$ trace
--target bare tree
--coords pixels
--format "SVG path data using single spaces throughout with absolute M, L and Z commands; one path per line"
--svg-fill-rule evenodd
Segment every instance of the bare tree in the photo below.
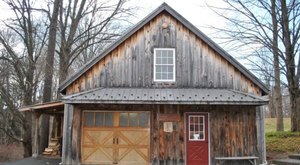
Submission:
M 32 3 L 28 0 L 4 0 L 9 6 L 14 13 L 15 18 L 6 21 L 5 24 L 6 28 L 10 30 L 0 32 L 0 42 L 3 48 L 0 60 L 8 62 L 12 68 L 12 73 L 13 77 L 8 80 L 8 85 L 13 80 L 16 84 L 15 88 L 18 88 L 21 94 L 21 98 L 16 102 L 22 100 L 22 105 L 32 105 L 34 98 L 34 89 L 37 84 L 35 76 L 36 76 L 36 66 L 39 58 L 43 52 L 43 48 L 45 44 L 46 35 L 45 34 L 45 29 L 39 30 L 42 23 L 42 21 L 34 21 L 32 14 L 33 10 L 31 6 Z M 23 129 L 22 134 L 19 138 L 16 135 L 15 140 L 19 139 L 22 143 L 24 147 L 24 156 L 31 156 L 31 127 L 32 117 L 31 113 L 24 113 L 24 119 L 20 120 Z M 10 91 L 1 88 L 1 96 L 7 98 L 6 103 L 11 112 L 14 112 L 14 116 L 21 116 L 17 110 L 17 106 L 15 102 L 13 102 L 14 96 L 10 96 Z M 15 38 L 12 41 L 12 35 Z
M 114 26 L 116 22 L 121 21 L 122 18 L 126 18 L 131 14 L 132 8 L 124 8 L 124 4 L 127 0 L 108 1 L 86 0 L 79 1 L 75 0 L 70 0 L 68 4 L 65 6 L 61 3 L 59 20 L 60 34 L 60 43 L 58 52 L 59 56 L 59 79 L 60 83 L 64 81 L 67 77 L 68 73 L 70 67 L 77 58 L 82 52 L 86 50 L 90 47 L 97 44 L 104 43 L 113 39 L 119 36 L 120 30 L 116 33 L 115 26 Z M 84 29 L 79 25 L 85 25 Z
M 0 65 L 1 63 L 0 70 L 0 99 L 1 103 L 0 110 L 0 126 L 1 138 L 2 142 L 8 143 L 17 141 L 21 142 L 23 141 L 21 137 L 22 127 L 23 127 L 24 115 L 20 113 L 17 112 L 18 100 L 20 99 L 20 95 L 18 93 L 20 92 L 19 89 L 14 87 L 17 83 L 17 82 L 12 80 L 14 76 L 11 71 L 13 69 L 9 62 L 1 60 L 0 61 Z M 2 54 L 4 53 L 6 52 L 2 52 Z
M 281 118 L 282 111 L 280 107 L 282 104 L 280 100 L 281 96 L 278 92 L 280 88 L 278 81 L 280 80 L 280 73 L 286 76 L 287 83 L 280 82 L 283 85 L 287 85 L 291 94 L 292 120 L 292 131 L 299 131 L 300 120 L 299 105 L 300 105 L 297 101 L 299 97 L 299 84 L 300 70 L 299 66 L 300 60 L 296 65 L 295 60 L 297 55 L 299 58 L 299 44 L 300 26 L 299 22 L 300 16 L 300 3 L 296 0 L 289 1 L 287 5 L 285 0 L 279 2 L 271 0 L 272 1 L 262 0 L 257 1 L 243 0 L 229 0 L 224 2 L 230 7 L 222 8 L 212 8 L 218 13 L 231 23 L 231 27 L 227 29 L 223 29 L 230 38 L 236 38 L 239 42 L 238 47 L 247 47 L 251 49 L 257 49 L 264 47 L 268 49 L 274 55 L 267 58 L 270 59 L 274 66 L 274 75 L 276 95 L 276 109 L 277 115 Z M 278 119 L 278 130 L 281 130 L 281 126 L 282 119 Z M 231 15 L 219 12 L 224 11 L 233 14 Z M 280 71 L 277 70 L 279 66 Z
M 260 52 L 255 52 L 254 57 L 255 55 L 255 57 L 259 55 L 259 58 L 255 58 L 255 60 L 251 61 L 250 64 L 251 71 L 252 71 L 261 78 L 266 85 L 268 89 L 270 89 L 269 95 L 268 96 L 269 100 L 268 109 L 268 117 L 275 118 L 277 117 L 276 112 L 274 107 L 275 99 L 273 86 L 272 82 L 274 82 L 274 69 L 273 64 L 268 62 L 269 61 L 268 56 L 264 55 L 267 53 L 267 54 L 270 52 L 262 51 Z
M 52 100 L 54 92 L 50 90 L 53 89 L 52 79 L 55 74 L 53 68 L 55 61 L 59 64 L 59 82 L 65 80 L 68 74 L 68 70 L 75 61 L 80 65 L 99 53 L 105 46 L 117 37 L 123 29 L 123 23 L 129 23 L 122 19 L 131 15 L 132 8 L 125 8 L 124 5 L 128 0 L 103 1 L 91 0 L 72 0 L 64 2 L 61 0 L 48 1 L 47 9 L 33 7 L 35 3 L 31 0 L 3 0 L 10 8 L 14 13 L 14 18 L 4 21 L 5 30 L 0 31 L 0 63 L 10 68 L 0 79 L 1 86 L 0 93 L 0 100 L 2 101 L 0 107 L 0 119 L 8 119 L 0 121 L 0 131 L 5 132 L 11 139 L 22 142 L 24 146 L 24 156 L 31 156 L 31 113 L 23 114 L 16 110 L 20 106 L 24 106 L 33 104 L 40 100 L 35 96 L 43 84 L 43 94 L 39 93 L 43 98 L 44 103 Z M 40 133 L 40 136 L 46 135 L 43 139 L 47 145 L 48 129 L 40 129 L 45 131 Z M 44 73 L 40 70 L 41 62 L 45 62 Z M 41 81 L 41 74 L 45 74 L 45 78 L 42 84 Z M 45 128 L 47 127 L 48 120 L 42 119 L 46 124 Z M 40 145 L 43 149 L 46 145 Z M 54 58 L 57 53 L 58 59 Z M 40 13 L 44 16 L 39 17 Z M 42 128 L 45 124 L 41 123 Z M 47 31 L 49 27 L 49 34 Z M 48 45 L 46 44 L 48 39 Z
M 286 77 L 287 77 L 289 93 L 290 93 L 291 111 L 291 131 L 300 131 L 300 91 L 299 87 L 300 77 L 300 53 L 299 51 L 300 45 L 299 41 L 300 37 L 300 2 L 296 0 L 292 0 L 288 2 L 288 4 L 286 0 L 281 0 L 279 10 L 280 8 L 280 17 L 281 15 L 280 23 L 282 30 L 282 41 L 284 45 L 284 50 L 283 58 L 285 65 Z M 295 61 L 298 59 L 298 62 Z
M 53 72 L 54 60 L 55 56 L 56 38 L 57 31 L 58 17 L 60 4 L 60 0 L 55 0 L 53 6 L 53 10 L 51 18 L 49 18 L 50 20 L 49 32 L 48 39 L 48 43 L 46 59 L 46 66 L 44 69 L 45 76 L 44 80 L 43 97 L 43 102 L 50 102 L 52 99 L 52 92 Z M 41 140 L 40 139 L 39 151 L 43 151 L 47 146 L 48 145 L 49 123 L 49 115 L 43 113 L 40 117 L 41 124 L 40 127 L 41 127 L 39 135 Z
M 273 102 L 277 117 L 276 130 L 279 131 L 284 131 L 283 119 L 282 100 L 281 88 L 280 73 L 279 59 L 278 40 L 278 29 L 277 10 L 276 0 L 271 0 L 271 8 L 272 28 L 272 36 L 273 34 L 272 43 L 272 49 L 274 61 L 273 59 L 274 73 L 274 75 L 275 83 L 273 92 L 275 100 Z

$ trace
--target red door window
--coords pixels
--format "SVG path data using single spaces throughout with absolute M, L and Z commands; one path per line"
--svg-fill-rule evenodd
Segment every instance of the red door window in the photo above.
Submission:
M 187 165 L 207 165 L 209 164 L 208 153 L 208 120 L 207 122 L 208 115 L 203 113 L 204 114 L 200 114 L 196 113 L 198 114 L 187 114 L 187 122 L 186 120 L 187 126 L 186 128 L 187 130 L 186 146 L 187 150 Z

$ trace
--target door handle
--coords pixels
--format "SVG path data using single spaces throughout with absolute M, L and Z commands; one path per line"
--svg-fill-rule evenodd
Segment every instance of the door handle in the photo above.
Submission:
M 118 144 L 118 138 L 113 138 L 113 144 Z

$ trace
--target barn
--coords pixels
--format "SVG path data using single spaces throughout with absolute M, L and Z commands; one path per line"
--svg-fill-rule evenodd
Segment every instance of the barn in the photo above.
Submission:
M 29 109 L 39 113 L 48 113 L 62 118 L 55 127 L 61 127 L 54 136 L 62 136 L 62 164 L 118 164 L 122 165 L 163 164 L 211 165 L 220 164 L 257 164 L 265 162 L 264 113 L 261 107 L 269 102 L 263 97 L 269 92 L 264 84 L 249 71 L 209 38 L 164 2 L 163 4 L 142 20 L 101 53 L 62 83 L 59 89 L 64 96 L 61 102 L 54 102 L 44 105 L 33 106 Z M 36 146 L 39 138 L 35 137 Z

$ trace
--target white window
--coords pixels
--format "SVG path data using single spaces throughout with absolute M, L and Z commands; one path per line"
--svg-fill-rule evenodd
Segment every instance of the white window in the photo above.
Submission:
M 154 81 L 165 82 L 174 82 L 175 80 L 175 49 L 171 48 L 155 48 L 154 51 Z

